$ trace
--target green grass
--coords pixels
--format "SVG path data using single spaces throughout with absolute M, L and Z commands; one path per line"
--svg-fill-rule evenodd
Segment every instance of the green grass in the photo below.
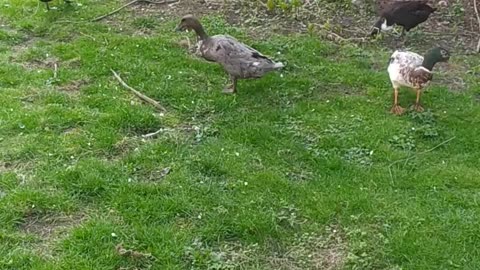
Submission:
M 429 110 L 423 114 L 412 113 L 399 117 L 388 114 L 392 92 L 385 68 L 390 51 L 376 47 L 340 46 L 306 35 L 276 36 L 257 40 L 213 15 L 203 19 L 211 33 L 231 33 L 264 52 L 289 64 L 284 71 L 270 74 L 260 80 L 240 81 L 238 96 L 226 96 L 221 93 L 226 77 L 220 67 L 189 56 L 177 43 L 183 36 L 172 31 L 177 20 L 152 17 L 133 18 L 125 11 L 105 22 L 67 23 L 101 15 L 119 5 L 121 1 L 77 1 L 83 5 L 70 7 L 54 2 L 58 9 L 48 13 L 34 0 L 1 0 L 0 54 L 0 269 L 325 269 L 480 269 L 479 169 L 480 143 L 478 128 L 480 121 L 478 59 L 454 56 L 451 62 L 465 69 L 436 74 L 436 78 L 457 73 L 468 85 L 463 92 L 449 91 L 449 85 L 434 83 L 423 97 L 423 102 Z M 166 106 L 169 112 L 161 114 L 136 99 L 113 78 L 110 68 L 117 70 L 128 83 Z M 119 255 L 114 247 L 121 243 L 126 248 L 150 254 L 154 257 L 135 258 Z M 413 102 L 414 94 L 404 89 L 400 97 L 403 107 Z M 161 128 L 167 130 L 151 140 L 140 137 Z M 55 61 L 59 67 L 57 79 L 52 75 Z

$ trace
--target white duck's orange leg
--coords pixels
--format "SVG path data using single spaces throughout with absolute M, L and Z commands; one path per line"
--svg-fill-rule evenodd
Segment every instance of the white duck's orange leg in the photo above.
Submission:
M 416 102 L 413 107 L 414 110 L 418 112 L 423 112 L 424 110 L 424 109 L 421 105 L 420 103 L 421 89 L 419 88 L 414 89 L 416 90 Z
M 400 115 L 404 113 L 405 109 L 398 105 L 398 87 L 394 88 L 394 102 L 393 106 L 390 111 L 392 113 L 396 115 Z

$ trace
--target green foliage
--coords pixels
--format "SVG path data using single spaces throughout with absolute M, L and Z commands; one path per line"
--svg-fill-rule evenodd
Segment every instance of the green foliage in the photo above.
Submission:
M 104 21 L 92 23 L 87 20 L 117 8 L 123 1 L 78 1 L 70 7 L 53 0 L 51 13 L 41 9 L 37 0 L 1 1 L 0 60 L 0 269 L 364 269 L 479 269 L 480 258 L 476 249 L 480 233 L 479 174 L 480 145 L 478 141 L 478 59 L 459 55 L 452 59 L 454 65 L 471 65 L 470 72 L 450 68 L 448 75 L 461 77 L 470 86 L 463 93 L 448 91 L 450 84 L 438 80 L 421 99 L 428 111 L 396 117 L 388 113 L 392 91 L 384 67 L 391 52 L 377 47 L 333 44 L 315 37 L 312 25 L 309 35 L 271 35 L 260 40 L 243 29 L 228 25 L 220 16 L 205 16 L 202 20 L 209 32 L 231 34 L 263 52 L 287 63 L 285 70 L 270 73 L 262 79 L 239 81 L 237 96 L 226 96 L 221 93 L 226 76 L 220 66 L 195 58 L 177 43 L 187 35 L 171 31 L 179 19 L 146 14 L 125 9 Z M 115 69 L 128 84 L 163 104 L 168 110 L 162 113 L 140 101 L 114 79 L 109 69 Z M 120 254 L 114 249 L 119 244 L 141 253 L 151 253 L 151 259 L 139 259 Z M 285 11 L 293 11 L 299 2 L 282 1 Z M 406 92 L 400 96 L 402 104 L 414 101 L 414 96 Z M 280 2 L 274 1 L 274 10 L 281 11 Z M 147 139 L 141 135 L 160 131 Z M 54 63 L 59 65 L 54 77 Z

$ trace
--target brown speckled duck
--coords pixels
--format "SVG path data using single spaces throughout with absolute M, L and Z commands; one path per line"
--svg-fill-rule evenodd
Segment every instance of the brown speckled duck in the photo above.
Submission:
M 283 63 L 278 63 L 265 56 L 256 50 L 238 41 L 233 37 L 226 35 L 222 35 L 208 36 L 198 19 L 190 15 L 182 17 L 180 24 L 176 27 L 176 31 L 194 30 L 199 38 L 197 45 L 197 53 L 205 59 L 209 61 L 216 62 L 222 65 L 224 69 L 230 76 L 231 83 L 224 88 L 224 93 L 236 93 L 237 79 L 260 78 L 268 72 L 284 67 Z
M 432 71 L 435 64 L 439 62 L 447 62 L 451 56 L 447 50 L 440 47 L 435 47 L 426 53 L 424 57 L 413 52 L 407 51 L 396 51 L 392 54 L 388 68 L 389 76 L 394 89 L 394 104 L 390 112 L 400 116 L 405 110 L 398 105 L 398 89 L 403 86 L 415 89 L 417 95 L 415 104 L 412 108 L 419 112 L 424 111 L 423 107 L 419 103 L 421 91 L 424 88 L 429 84 L 433 77 Z

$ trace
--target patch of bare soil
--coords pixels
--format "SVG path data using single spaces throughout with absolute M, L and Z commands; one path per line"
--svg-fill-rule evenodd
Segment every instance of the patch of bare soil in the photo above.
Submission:
M 27 234 L 34 235 L 38 240 L 34 247 L 35 251 L 46 257 L 53 257 L 53 252 L 52 248 L 53 244 L 66 237 L 68 233 L 74 228 L 79 226 L 85 219 L 85 216 L 81 214 L 77 214 L 66 216 L 60 215 L 41 216 L 34 214 L 25 217 L 23 223 L 18 227 L 21 231 Z
M 328 226 L 326 235 L 306 234 L 300 236 L 294 244 L 287 249 L 285 253 L 269 257 L 268 260 L 273 269 L 285 270 L 316 269 L 329 270 L 342 269 L 346 262 L 348 253 L 346 243 L 341 231 L 337 228 Z
M 224 17 L 228 23 L 245 28 L 249 35 L 258 39 L 268 38 L 272 33 L 280 33 L 285 34 L 314 32 L 322 38 L 341 43 L 346 42 L 355 43 L 360 47 L 368 43 L 375 46 L 385 47 L 392 51 L 400 48 L 404 48 L 422 53 L 435 46 L 441 46 L 449 50 L 454 57 L 473 53 L 480 36 L 478 23 L 473 8 L 473 0 L 454 0 L 430 1 L 438 10 L 427 21 L 408 33 L 408 43 L 403 43 L 395 33 L 384 33 L 380 40 L 370 40 L 369 35 L 374 22 L 378 19 L 376 10 L 379 3 L 387 0 L 362 0 L 354 1 L 365 3 L 358 5 L 342 5 L 336 2 L 304 0 L 303 6 L 296 10 L 284 12 L 278 9 L 269 12 L 263 1 L 205 0 L 180 0 L 171 4 L 153 4 L 139 3 L 128 7 L 134 18 L 147 17 L 162 21 L 178 19 L 187 14 L 192 14 L 198 17 L 206 15 L 216 15 Z M 445 67 L 440 67 L 441 77 L 445 76 L 439 83 L 447 85 L 454 91 L 460 91 L 469 87 L 460 79 L 462 72 L 469 68 L 452 65 Z M 149 35 L 155 32 L 148 29 L 140 29 L 138 35 Z M 180 46 L 184 46 L 185 41 L 180 41 Z M 107 18 L 115 22 L 115 18 Z
M 265 4 L 260 1 L 203 0 L 180 0 L 179 2 L 167 5 L 141 4 L 131 6 L 135 16 L 159 16 L 163 18 L 179 18 L 187 14 L 192 14 L 198 17 L 209 14 L 215 14 L 223 16 L 230 24 L 245 26 L 256 38 L 273 33 L 306 33 L 309 24 L 314 25 L 319 29 L 326 30 L 354 42 L 367 40 L 372 26 L 377 18 L 374 7 L 366 6 L 359 6 L 343 7 L 337 3 L 325 3 L 318 1 L 304 1 L 304 6 L 295 11 L 285 12 L 278 10 L 268 11 Z M 471 52 L 475 47 L 479 37 L 479 27 L 473 9 L 473 0 L 452 0 L 450 1 L 432 1 L 432 5 L 438 8 L 437 12 L 432 15 L 429 20 L 410 33 L 414 36 L 408 46 L 428 48 L 438 44 L 458 52 Z M 404 46 L 394 35 L 388 34 L 383 41 L 378 41 L 393 49 Z
M 89 81 L 88 79 L 81 79 L 77 80 L 70 81 L 66 84 L 58 86 L 58 90 L 71 94 L 78 94 L 82 86 L 86 85 L 90 82 Z

